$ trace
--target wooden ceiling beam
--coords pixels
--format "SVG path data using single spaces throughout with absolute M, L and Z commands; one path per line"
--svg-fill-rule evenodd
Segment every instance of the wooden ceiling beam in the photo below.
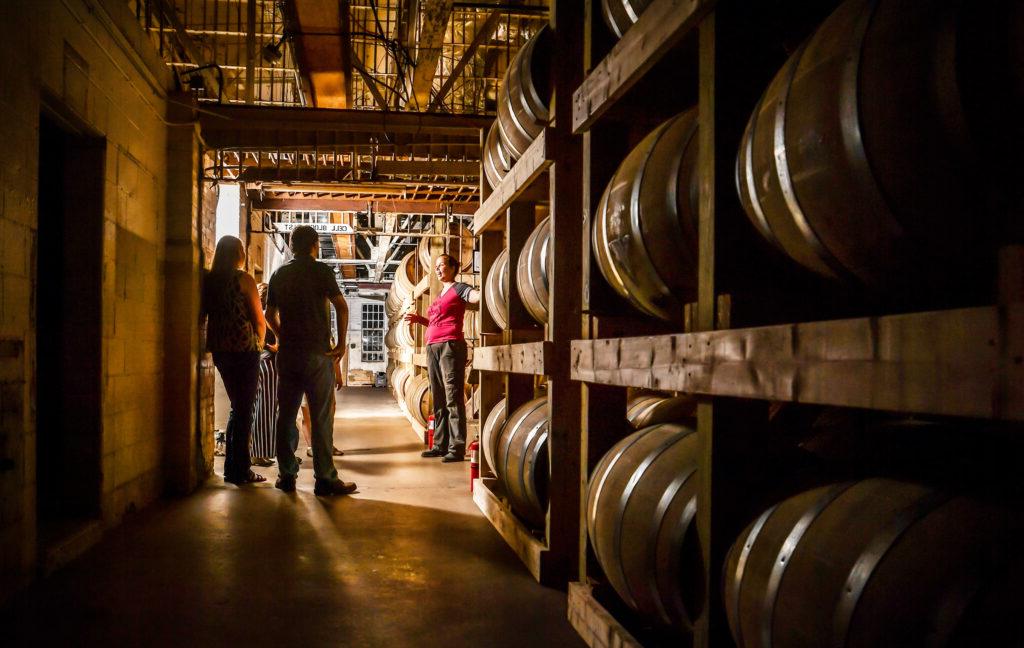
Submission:
M 406 108 L 417 111 L 424 111 L 430 103 L 430 95 L 445 37 L 446 28 L 452 12 L 453 4 L 452 0 L 421 0 L 422 20 L 418 40 L 418 47 L 412 85 L 412 96 Z
M 352 86 L 351 43 L 349 25 L 349 0 L 294 0 L 295 12 L 298 30 L 294 37 L 299 42 L 304 53 L 304 61 L 313 91 L 314 105 L 319 108 L 347 108 L 351 107 Z
M 449 207 L 454 214 L 473 215 L 480 203 L 474 201 L 452 202 L 425 200 L 336 198 L 282 198 L 278 197 L 252 201 L 251 205 L 254 210 L 289 211 L 317 211 L 362 212 L 372 206 L 373 213 L 407 214 L 446 214 Z

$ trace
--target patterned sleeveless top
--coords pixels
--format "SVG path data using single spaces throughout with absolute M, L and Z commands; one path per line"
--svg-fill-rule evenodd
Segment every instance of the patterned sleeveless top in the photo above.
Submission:
M 248 306 L 240 284 L 240 277 L 246 273 L 237 269 L 234 275 L 223 285 L 212 282 L 208 274 L 206 279 L 204 296 L 209 318 L 209 324 L 207 334 L 207 349 L 212 352 L 260 352 L 262 347 L 254 326 L 250 319 Z

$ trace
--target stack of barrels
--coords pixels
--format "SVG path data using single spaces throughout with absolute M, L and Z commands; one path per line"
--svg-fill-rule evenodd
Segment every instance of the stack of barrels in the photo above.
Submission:
M 414 349 L 416 345 L 416 338 L 410 324 L 404 321 L 402 317 L 410 305 L 417 281 L 415 272 L 416 256 L 414 252 L 409 252 L 400 262 L 393 281 L 385 301 L 385 313 L 388 317 L 389 325 L 385 337 L 385 345 L 389 350 L 406 349 Z
M 762 237 L 808 270 L 883 294 L 947 287 L 966 273 L 980 274 L 978 263 L 991 258 L 999 227 L 992 205 L 995 185 L 1007 170 L 997 156 L 983 153 L 1000 147 L 991 141 L 992 116 L 1009 111 L 1008 121 L 1016 120 L 1024 90 L 1024 79 L 1016 72 L 1024 63 L 1019 34 L 1024 12 L 1020 2 L 952 3 L 936 0 L 908 4 L 892 1 L 846 0 L 793 55 L 771 83 L 750 117 L 736 163 L 736 184 L 745 212 Z M 996 138 L 1020 143 L 1019 129 L 1008 128 Z
M 1024 21 L 1024 5 L 1007 2 L 950 7 L 942 0 L 929 0 L 913 7 L 896 1 L 846 0 L 789 59 L 755 107 L 741 141 L 735 171 L 739 200 L 756 231 L 771 245 L 810 271 L 883 295 L 913 297 L 915 293 L 934 294 L 958 285 L 986 292 L 996 242 L 1008 239 L 1011 225 L 997 207 L 1011 191 L 997 185 L 1007 176 L 1005 155 L 984 155 L 1024 139 L 1013 129 L 993 135 L 992 116 L 1016 117 L 1010 114 L 1024 96 L 1024 77 L 1011 71 L 1024 66 L 1024 53 L 1011 27 Z M 613 289 L 641 313 L 674 323 L 682 319 L 682 303 L 695 301 L 697 236 L 696 113 L 691 109 L 659 126 L 628 154 L 608 184 L 595 213 L 591 246 L 599 269 Z M 603 0 L 604 18 L 619 36 L 635 21 L 646 2 Z M 1003 82 L 994 87 L 987 78 Z
M 1015 590 L 1022 564 L 1014 540 L 1021 527 L 999 508 L 978 500 L 949 494 L 920 484 L 877 478 L 825 486 L 796 495 L 771 507 L 749 524 L 730 549 L 725 566 L 723 599 L 731 631 L 739 648 L 780 648 L 827 645 L 863 648 L 878 646 L 974 646 L 1019 645 L 1019 635 L 1012 612 L 1020 609 Z
M 526 523 L 535 528 L 544 528 L 548 504 L 547 492 L 550 475 L 548 446 L 547 448 L 549 417 L 547 396 L 542 396 L 529 401 L 508 415 L 505 399 L 501 400 L 492 407 L 481 429 L 481 443 L 486 461 L 503 486 L 513 511 Z
M 551 53 L 551 31 L 545 24 L 513 57 L 504 75 L 499 88 L 497 118 L 487 133 L 483 155 L 484 176 L 492 187 L 497 186 L 550 120 L 549 103 L 552 95 L 549 77 L 549 64 Z
M 552 265 L 552 254 L 550 217 L 544 217 L 537 225 L 526 241 L 515 267 L 515 287 L 528 313 L 539 325 L 547 324 L 549 303 L 549 272 Z M 483 295 L 484 302 L 494 321 L 502 328 L 508 327 L 508 297 L 511 286 L 512 271 L 509 252 L 506 247 L 497 257 L 485 277 Z
M 1016 546 L 1023 520 L 1000 505 L 906 480 L 871 478 L 825 485 L 792 496 L 767 508 L 735 538 L 724 567 L 722 601 L 737 648 L 808 648 L 825 645 L 854 647 L 1015 645 L 1016 584 L 1024 566 Z M 707 602 L 703 598 L 704 567 L 696 528 L 699 445 L 692 423 L 663 421 L 642 427 L 614 445 L 597 463 L 587 483 L 586 522 L 591 546 L 607 583 L 627 605 L 653 621 L 689 634 Z M 648 423 L 637 415 L 654 410 L 655 394 L 640 394 L 629 400 L 627 417 L 634 425 Z M 663 411 L 673 410 L 683 420 L 693 412 L 684 403 L 663 396 Z
M 1017 147 L 991 141 L 996 133 L 1019 145 L 1022 131 L 1015 126 L 1024 93 L 1024 48 L 1020 47 L 1024 2 L 846 0 L 789 59 L 756 105 L 738 147 L 736 186 L 744 212 L 763 239 L 809 271 L 883 294 L 941 285 L 965 274 L 991 278 L 975 270 L 994 255 L 994 243 L 1009 238 L 995 206 L 1013 192 L 993 186 L 1008 175 L 1004 157 L 984 154 Z M 723 572 L 723 605 L 738 648 L 1018 645 L 1016 584 L 1023 564 L 1014 546 L 1021 520 L 999 504 L 911 481 L 873 478 L 826 485 L 794 495 L 762 511 L 734 541 Z M 591 546 L 607 582 L 623 602 L 651 620 L 689 632 L 706 605 L 719 603 L 702 599 L 705 568 L 696 532 L 698 441 L 692 426 L 693 399 L 640 394 L 629 401 L 628 420 L 636 430 L 614 445 L 596 465 L 588 480 L 586 520 Z M 627 155 L 611 178 L 595 210 L 591 235 L 596 265 L 611 287 L 641 314 L 680 324 L 685 303 L 697 299 L 697 112 L 691 108 L 660 124 Z M 621 37 L 649 3 L 645 0 L 601 0 L 605 22 Z M 518 287 L 528 309 L 538 275 L 536 250 L 527 245 L 517 264 Z M 508 297 L 508 256 L 487 280 L 487 296 Z M 488 451 L 504 470 L 497 440 L 506 438 L 494 410 L 496 434 Z
M 596 210 L 592 232 L 592 247 L 598 268 L 614 290 L 640 312 L 670 322 L 682 322 L 684 304 L 696 300 L 698 196 L 697 155 L 697 117 L 695 108 L 680 114 L 660 125 L 634 148 L 617 169 L 602 196 Z

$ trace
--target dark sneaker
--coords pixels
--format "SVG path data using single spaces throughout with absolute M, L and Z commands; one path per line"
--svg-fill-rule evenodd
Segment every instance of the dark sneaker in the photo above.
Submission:
M 275 483 L 275 488 L 282 490 L 284 492 L 294 492 L 296 489 L 296 480 L 294 477 L 284 476 L 279 476 Z
M 319 496 L 347 495 L 356 491 L 356 484 L 352 482 L 347 482 L 339 480 L 331 481 L 323 481 L 317 480 L 315 484 L 314 493 Z
M 439 449 L 433 448 L 428 450 L 421 452 L 421 457 L 426 458 L 434 458 L 441 457 L 445 456 L 445 453 Z
M 442 463 L 460 462 L 464 462 L 464 455 L 449 452 L 442 459 Z

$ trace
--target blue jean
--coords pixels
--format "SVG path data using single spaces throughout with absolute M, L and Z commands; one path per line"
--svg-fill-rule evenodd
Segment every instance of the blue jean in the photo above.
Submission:
M 253 413 L 256 396 L 259 371 L 260 352 L 213 352 L 213 361 L 221 375 L 230 401 L 231 409 L 227 422 L 224 473 L 225 480 L 240 480 L 247 477 L 251 466 L 250 461 L 249 447 L 253 423 Z
M 280 476 L 293 478 L 298 475 L 299 465 L 295 457 L 299 436 L 295 421 L 304 393 L 309 404 L 311 419 L 311 434 L 314 474 L 317 480 L 332 481 L 338 479 L 332 456 L 335 401 L 333 396 L 334 376 L 332 359 L 321 353 L 290 353 L 282 348 L 278 354 L 278 383 L 277 454 Z

